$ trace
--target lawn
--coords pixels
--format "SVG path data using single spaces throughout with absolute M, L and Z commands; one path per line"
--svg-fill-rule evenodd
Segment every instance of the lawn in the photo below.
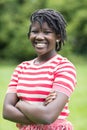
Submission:
M 80 60 L 80 62 L 76 63 L 75 64 L 77 71 L 77 85 L 75 90 L 71 97 L 71 101 L 69 106 L 70 108 L 71 113 L 69 117 L 69 120 L 73 123 L 74 127 L 74 130 L 87 130 L 86 126 L 87 122 L 87 97 L 86 99 L 87 89 L 87 62 L 84 62 Z M 10 80 L 11 75 L 15 67 L 15 65 L 9 66 L 11 65 L 1 65 L 0 68 L 1 79 L 0 82 L 0 105 L 1 103 L 0 108 L 0 130 L 17 130 L 15 126 L 15 123 L 13 123 L 9 121 L 3 119 L 2 116 L 2 109 L 4 97 L 6 92 L 7 86 Z
M 1 64 L 0 69 L 1 78 L 0 83 L 0 105 L 1 103 L 0 108 L 0 130 L 17 130 L 15 126 L 15 123 L 13 123 L 9 121 L 3 119 L 2 116 L 2 110 L 3 102 L 5 95 L 8 83 L 9 83 L 11 75 L 15 67 L 16 66 L 12 66 L 6 65 L 7 66 L 3 65 L 3 67 Z
M 70 109 L 71 113 L 69 118 L 74 125 L 75 130 L 87 130 L 86 123 L 87 125 L 87 96 L 86 98 L 87 92 L 87 64 L 80 64 L 82 65 L 78 65 L 76 66 L 77 70 L 77 86 L 74 93 L 72 94 L 71 101 L 69 107 L 70 105 Z

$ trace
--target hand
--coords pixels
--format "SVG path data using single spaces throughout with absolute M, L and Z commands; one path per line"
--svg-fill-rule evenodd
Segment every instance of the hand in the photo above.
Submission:
M 51 102 L 56 99 L 57 95 L 58 94 L 54 91 L 50 92 L 50 93 L 46 98 L 44 104 L 45 105 L 49 104 Z

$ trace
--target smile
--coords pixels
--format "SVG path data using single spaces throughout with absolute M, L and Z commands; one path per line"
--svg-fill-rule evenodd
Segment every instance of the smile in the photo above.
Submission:
M 37 43 L 33 45 L 38 48 L 42 48 L 47 47 L 47 44 L 45 43 Z

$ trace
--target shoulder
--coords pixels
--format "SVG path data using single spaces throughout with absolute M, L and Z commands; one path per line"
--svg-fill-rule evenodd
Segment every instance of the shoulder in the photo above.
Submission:
M 23 69 L 27 69 L 31 64 L 33 60 L 29 60 L 31 61 L 26 61 L 22 62 L 16 66 L 15 70 L 18 71 L 22 71 Z
M 28 67 L 30 64 L 31 66 L 31 64 L 33 60 L 29 60 L 31 61 L 25 61 L 19 64 L 17 67 L 22 67 L 20 68 Z
M 60 73 L 69 75 L 67 74 L 72 75 L 75 77 L 76 77 L 76 69 L 74 65 L 71 61 L 66 58 L 61 56 L 62 55 L 58 55 L 57 58 L 57 64 L 55 68 L 55 73 Z
M 58 64 L 58 67 L 61 67 L 65 68 L 63 67 L 67 68 L 68 67 L 73 67 L 71 68 L 75 69 L 75 67 L 73 63 L 68 59 L 67 58 L 60 55 L 57 55 L 56 60 Z

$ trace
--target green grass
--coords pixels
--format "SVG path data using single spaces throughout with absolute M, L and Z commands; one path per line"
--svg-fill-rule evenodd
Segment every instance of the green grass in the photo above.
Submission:
M 74 127 L 74 130 L 86 130 L 87 128 L 86 129 L 87 119 L 87 96 L 86 98 L 87 90 L 87 62 L 84 61 L 84 60 L 77 57 L 78 58 L 74 58 L 73 61 L 76 67 L 77 71 L 77 85 L 75 90 L 71 97 L 71 101 L 69 106 L 70 108 L 71 114 L 70 112 L 69 120 L 73 123 Z M 9 121 L 3 119 L 2 116 L 2 111 L 3 103 L 4 99 L 8 84 L 10 80 L 11 75 L 15 67 L 15 65 L 9 66 L 11 65 L 7 65 L 3 64 L 5 65 L 0 65 L 0 72 L 1 76 L 0 85 L 0 130 L 17 130 L 16 126 L 14 125 L 16 124 Z
M 0 68 L 0 76 L 1 74 L 0 78 L 1 76 L 0 83 L 0 130 L 17 130 L 16 126 L 15 128 L 15 123 L 13 123 L 9 121 L 3 119 L 2 117 L 2 113 L 3 103 L 4 99 L 8 84 L 10 80 L 11 75 L 15 67 L 15 66 L 1 65 Z
M 87 130 L 86 123 L 87 125 L 87 96 L 86 98 L 87 92 L 87 64 L 86 62 L 81 64 L 76 65 L 77 73 L 77 86 L 73 94 L 72 95 L 70 105 L 70 109 L 71 113 L 69 118 L 72 122 L 74 125 L 75 130 Z

